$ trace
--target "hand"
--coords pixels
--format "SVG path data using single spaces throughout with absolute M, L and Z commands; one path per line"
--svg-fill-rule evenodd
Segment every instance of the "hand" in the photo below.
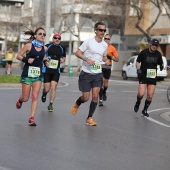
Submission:
M 35 58 L 29 58 L 28 61 L 29 64 L 32 64 L 34 62 Z
M 137 69 L 137 71 L 138 79 L 142 77 L 142 70 L 141 69 Z
M 105 63 L 105 65 L 110 66 L 110 60 L 106 60 Z
M 62 58 L 60 58 L 60 63 L 64 63 L 66 61 Z
M 93 66 L 91 65 L 95 65 L 95 61 L 91 60 L 92 59 L 88 59 L 85 61 L 89 64 L 87 65 Z
M 112 60 L 112 57 L 107 55 L 107 58 L 110 60 Z

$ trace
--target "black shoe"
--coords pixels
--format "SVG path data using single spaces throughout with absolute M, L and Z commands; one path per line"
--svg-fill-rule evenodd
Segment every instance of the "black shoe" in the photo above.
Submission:
M 50 105 L 49 104 L 48 109 L 49 112 L 53 112 L 53 107 L 54 106 Z
M 137 104 L 135 104 L 134 108 L 134 112 L 138 112 L 139 108 L 139 105 Z
M 149 117 L 149 115 L 146 110 L 143 110 L 142 113 L 143 116 Z
M 103 101 L 101 100 L 99 100 L 99 106 L 103 106 Z
M 43 101 L 41 102 L 46 102 L 46 95 L 42 95 L 41 100 Z
M 103 94 L 103 101 L 106 101 L 107 99 L 107 95 L 105 94 Z

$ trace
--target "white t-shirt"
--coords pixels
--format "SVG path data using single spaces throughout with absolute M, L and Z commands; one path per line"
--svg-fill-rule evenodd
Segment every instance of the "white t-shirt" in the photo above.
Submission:
M 81 46 L 78 48 L 84 53 L 84 57 L 86 57 L 93 60 L 96 64 L 99 63 L 103 62 L 102 60 L 104 55 L 105 57 L 107 54 L 107 50 L 108 46 L 106 42 L 104 41 L 103 41 L 99 43 L 94 39 L 96 38 L 91 38 L 86 40 L 85 40 Z M 88 65 L 86 61 L 83 61 L 82 68 L 83 71 L 89 73 L 95 73 L 91 71 L 91 66 Z

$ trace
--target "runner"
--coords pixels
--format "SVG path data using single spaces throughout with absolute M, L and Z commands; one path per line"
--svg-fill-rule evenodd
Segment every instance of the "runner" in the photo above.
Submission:
M 12 65 L 13 59 L 15 56 L 15 55 L 12 48 L 8 48 L 10 49 L 6 52 L 5 56 L 6 62 L 6 74 L 10 75 L 11 73 L 12 75 Z
M 54 34 L 53 39 L 53 43 L 49 44 L 46 45 L 48 49 L 48 53 L 47 57 L 49 60 L 49 68 L 44 67 L 43 69 L 44 77 L 44 86 L 42 96 L 41 98 L 43 103 L 44 102 L 46 101 L 46 96 L 47 94 L 50 90 L 51 88 L 50 100 L 48 108 L 48 111 L 51 112 L 53 111 L 53 104 L 56 94 L 56 90 L 57 86 L 60 76 L 60 63 L 61 63 L 65 62 L 66 56 L 65 49 L 60 45 L 61 39 L 61 35 L 57 33 L 58 34 Z
M 149 117 L 149 113 L 148 115 L 147 110 L 151 103 L 155 90 L 157 79 L 156 80 L 157 72 L 157 65 L 160 65 L 160 70 L 163 70 L 164 66 L 163 64 L 162 57 L 161 53 L 157 50 L 159 45 L 159 41 L 156 39 L 152 39 L 149 45 L 149 48 L 144 50 L 139 53 L 136 64 L 137 72 L 139 80 L 139 84 L 138 89 L 137 99 L 136 103 L 134 107 L 134 111 L 137 112 L 138 112 L 140 104 L 142 99 L 145 94 L 146 88 L 147 90 L 147 97 L 145 101 L 144 107 L 142 111 L 142 115 L 148 117 Z
M 94 38 L 86 39 L 76 52 L 75 55 L 79 58 L 83 60 L 82 69 L 82 70 L 79 76 L 79 82 L 78 80 L 79 85 L 79 89 L 82 93 L 82 96 L 80 96 L 72 107 L 71 112 L 74 116 L 76 114 L 81 104 L 88 101 L 90 97 L 90 92 L 92 88 L 92 100 L 90 104 L 89 112 L 88 116 L 86 120 L 86 125 L 96 126 L 98 124 L 97 123 L 93 121 L 92 117 L 95 111 L 97 105 L 99 92 L 101 87 L 102 87 L 103 82 L 102 67 L 101 65 L 104 60 L 108 66 L 109 62 L 106 56 L 108 47 L 107 43 L 103 41 L 103 38 L 106 31 L 106 25 L 102 22 L 97 22 L 94 27 L 95 33 L 96 34 Z
M 16 104 L 16 108 L 19 109 L 22 107 L 22 103 L 28 101 L 30 96 L 31 90 L 32 87 L 32 94 L 31 99 L 32 97 L 31 106 L 31 110 L 30 117 L 28 123 L 28 125 L 32 126 L 36 126 L 35 120 L 34 119 L 38 104 L 38 98 L 41 86 L 43 80 L 42 75 L 42 63 L 44 62 L 45 65 L 48 65 L 48 60 L 45 56 L 45 52 L 47 51 L 47 47 L 44 46 L 44 41 L 46 34 L 44 29 L 40 27 L 35 30 L 35 32 L 31 31 L 33 30 L 28 30 L 23 33 L 26 35 L 30 35 L 30 37 L 28 40 L 32 41 L 32 43 L 27 43 L 21 50 L 17 55 L 17 59 L 24 62 L 25 64 L 21 75 L 21 79 L 20 81 L 22 84 L 22 93 L 18 100 Z M 26 57 L 22 56 L 26 53 Z
M 103 86 L 100 90 L 99 97 L 99 106 L 103 106 L 103 101 L 106 101 L 107 99 L 106 91 L 107 91 L 108 86 L 108 82 L 110 78 L 111 74 L 112 60 L 115 62 L 118 62 L 119 61 L 118 54 L 115 48 L 116 47 L 114 47 L 110 44 L 111 38 L 112 37 L 108 34 L 106 34 L 104 38 L 104 40 L 108 45 L 107 57 L 109 61 L 110 61 L 109 66 L 105 65 L 102 65 L 102 71 L 104 79 Z

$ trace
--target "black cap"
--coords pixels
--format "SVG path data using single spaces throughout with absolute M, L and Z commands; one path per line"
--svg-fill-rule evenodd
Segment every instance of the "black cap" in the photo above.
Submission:
M 156 45 L 159 46 L 159 41 L 156 39 L 152 39 L 151 42 L 152 45 Z

